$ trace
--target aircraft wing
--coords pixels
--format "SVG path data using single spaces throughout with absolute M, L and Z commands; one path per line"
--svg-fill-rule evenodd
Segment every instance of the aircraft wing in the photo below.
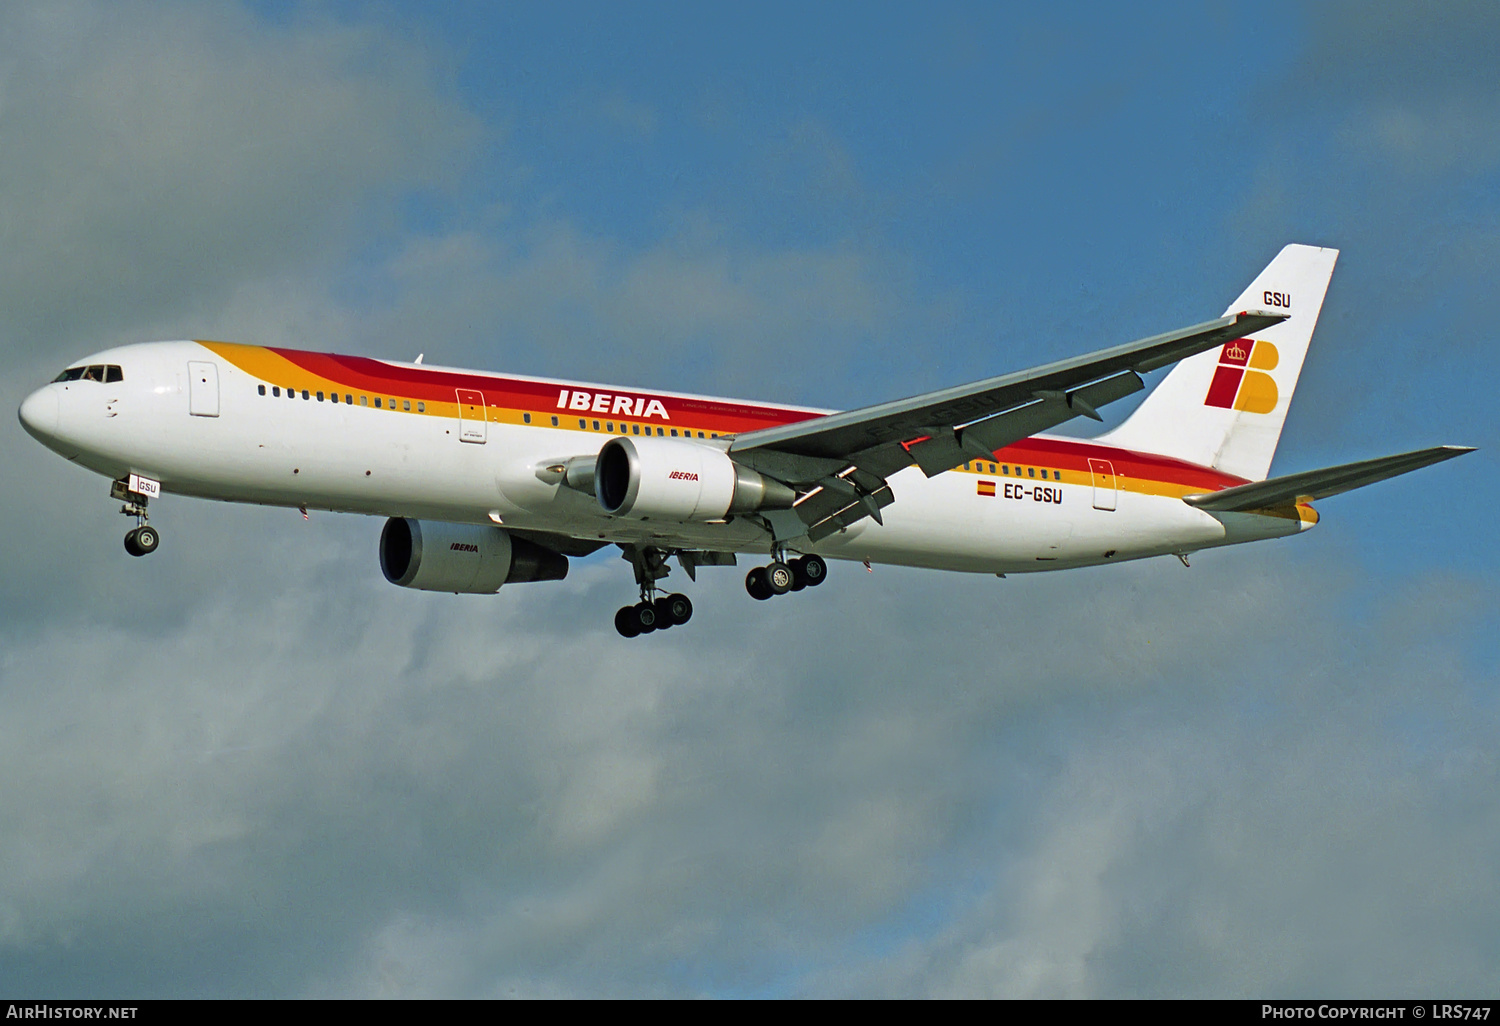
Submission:
M 1439 446 L 1426 449 L 1268 479 L 1209 493 L 1184 497 L 1185 502 L 1207 511 L 1234 512 L 1268 508 L 1327 497 L 1413 471 L 1473 451 L 1473 447 Z
M 929 478 L 973 459 L 991 459 L 998 449 L 1081 415 L 1099 419 L 1096 408 L 1144 388 L 1139 375 L 1257 332 L 1286 319 L 1288 315 L 1263 311 L 1245 311 L 1189 327 L 1035 368 L 873 406 L 738 435 L 728 448 L 736 461 L 792 485 L 811 486 L 794 509 L 814 541 L 867 515 L 880 520 L 879 510 L 894 500 L 885 478 L 915 462 Z M 782 516 L 774 532 L 779 539 L 801 532 L 799 525 Z

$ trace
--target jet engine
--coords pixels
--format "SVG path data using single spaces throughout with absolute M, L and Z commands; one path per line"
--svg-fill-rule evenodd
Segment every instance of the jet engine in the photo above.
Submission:
M 501 528 L 391 517 L 383 529 L 378 550 L 383 575 L 393 584 L 414 589 L 457 593 L 488 594 L 497 592 L 502 584 L 564 579 L 568 571 L 568 559 L 559 553 L 512 535 Z
M 593 484 L 597 499 L 606 512 L 624 517 L 682 522 L 719 520 L 731 513 L 792 506 L 796 494 L 788 486 L 740 465 L 718 448 L 678 439 L 617 437 L 604 444 L 596 460 Z

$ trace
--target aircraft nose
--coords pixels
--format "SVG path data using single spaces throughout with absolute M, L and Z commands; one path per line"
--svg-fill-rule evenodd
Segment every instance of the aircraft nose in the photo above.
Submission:
M 34 392 L 25 399 L 19 408 L 19 418 L 24 428 L 37 439 L 46 442 L 56 435 L 60 412 L 60 404 L 56 390 L 50 387 L 45 387 Z

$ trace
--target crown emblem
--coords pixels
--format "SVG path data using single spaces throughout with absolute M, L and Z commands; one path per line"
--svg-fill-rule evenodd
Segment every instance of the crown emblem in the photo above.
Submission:
M 1245 360 L 1247 356 L 1246 351 L 1242 348 L 1238 342 L 1234 342 L 1225 352 L 1225 358 L 1236 361 L 1241 361 Z

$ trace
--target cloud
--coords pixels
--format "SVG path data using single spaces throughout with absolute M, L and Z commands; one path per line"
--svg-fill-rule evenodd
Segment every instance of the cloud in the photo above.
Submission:
M 813 397 L 813 383 L 867 371 L 872 361 L 896 344 L 892 323 L 900 318 L 904 282 L 898 270 L 880 253 L 842 245 L 806 248 L 753 246 L 732 241 L 710 225 L 694 220 L 655 243 L 633 248 L 607 237 L 584 234 L 566 222 L 546 221 L 498 235 L 469 230 L 414 239 L 381 269 L 399 305 L 370 312 L 361 333 L 371 347 L 411 346 L 411 338 L 438 339 L 445 350 L 428 359 L 502 367 L 515 371 L 596 380 L 676 380 L 680 387 L 748 394 Z
M 315 338 L 347 339 L 349 319 L 330 293 L 344 262 L 405 194 L 451 186 L 480 128 L 445 86 L 445 68 L 426 49 L 373 26 L 298 16 L 274 26 L 233 4 L 98 4 L 74 2 L 0 10 L 0 337 L 0 400 L 10 409 L 69 359 L 122 342 L 154 338 L 225 337 L 306 345 Z M 116 518 L 97 479 L 63 470 L 12 422 L 0 436 L 0 458 L 10 470 L 46 466 L 23 494 L 8 494 L 4 505 L 14 532 L 28 541 L 7 551 L 11 572 L 0 592 L 0 606 L 12 617 L 134 616 L 132 603 L 114 601 L 135 587 L 98 565 L 118 543 Z M 40 595 L 30 582 L 48 580 Z
M 9 7 L 0 16 L 0 220 L 0 299 L 12 345 L 24 352 L 89 345 L 137 321 L 171 310 L 181 315 L 206 297 L 222 298 L 225 283 L 307 266 L 346 245 L 380 198 L 451 182 L 477 127 L 441 86 L 441 69 L 423 50 L 378 29 L 313 18 L 272 27 L 234 4 L 66 4 Z
M 229 544 L 223 562 L 247 569 L 226 582 L 207 561 L 188 573 L 193 610 L 163 629 L 7 630 L 0 672 L 0 770 L 12 783 L 0 800 L 0 975 L 53 989 L 90 988 L 117 971 L 135 993 L 178 993 L 191 966 L 219 993 L 326 994 L 686 993 L 750 987 L 753 992 L 1093 995 L 1457 989 L 1490 977 L 1494 963 L 1494 812 L 1493 709 L 1474 703 L 1489 679 L 1463 653 L 1496 604 L 1488 585 L 1436 580 L 1390 596 L 1356 619 L 1343 610 L 1362 581 L 1291 563 L 1272 547 L 1202 558 L 1190 574 L 1171 562 L 1002 582 L 843 566 L 821 592 L 763 605 L 744 597 L 735 571 L 705 572 L 690 627 L 632 644 L 614 638 L 608 618 L 629 587 L 617 559 L 588 560 L 564 584 L 507 589 L 494 599 L 400 593 L 373 573 L 373 546 L 287 529 L 271 566 L 253 571 L 255 538 Z M 935 633 L 909 630 L 913 607 L 947 625 Z

